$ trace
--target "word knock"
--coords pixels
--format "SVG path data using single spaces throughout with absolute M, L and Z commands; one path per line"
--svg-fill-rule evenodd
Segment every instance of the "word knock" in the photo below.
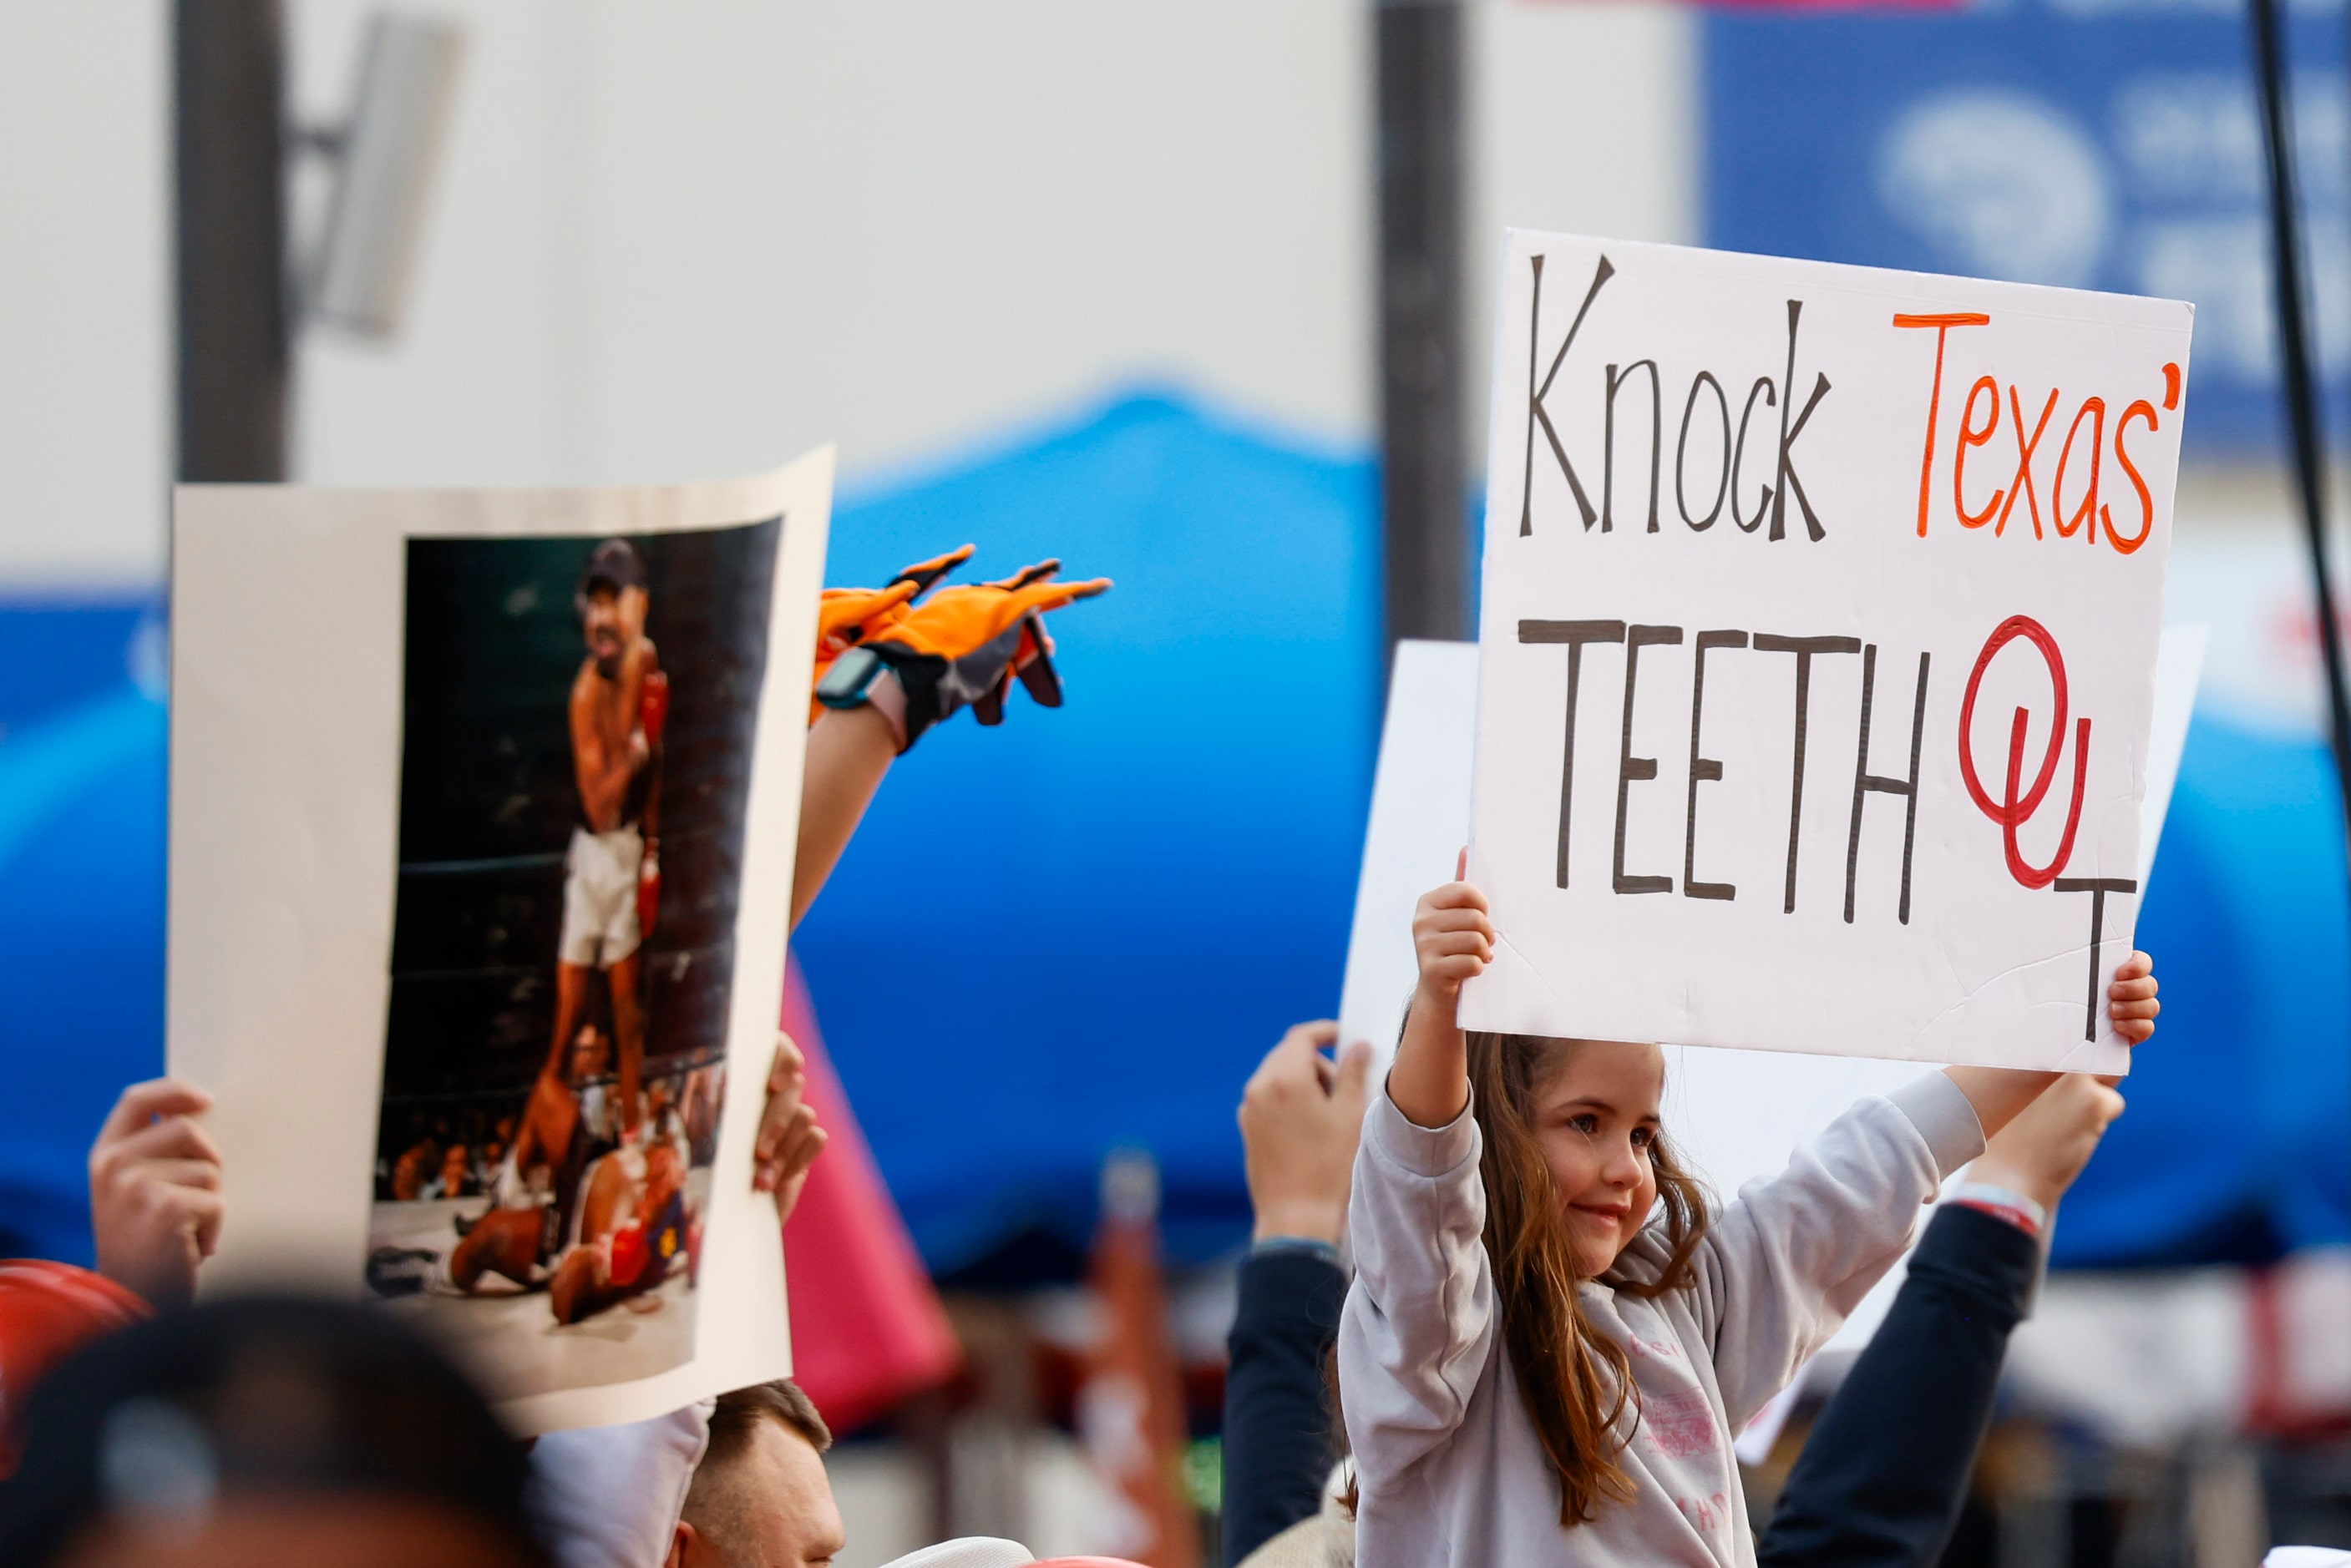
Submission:
M 1802 300 L 1786 300 L 1788 349 L 1781 380 L 1759 375 L 1746 391 L 1734 436 L 1725 384 L 1709 369 L 1696 373 L 1683 403 L 1675 456 L 1674 491 L 1679 517 L 1693 531 L 1703 532 L 1717 523 L 1728 504 L 1735 525 L 1750 534 L 1768 520 L 1770 540 L 1784 538 L 1787 499 L 1793 495 L 1811 541 L 1819 542 L 1825 534 L 1793 467 L 1793 446 L 1832 385 L 1824 373 L 1818 373 L 1802 409 L 1792 416 Z M 1616 270 L 1604 254 L 1565 335 L 1544 369 L 1540 354 L 1544 256 L 1531 255 L 1532 288 L 1527 369 L 1528 393 L 1520 535 L 1533 533 L 1534 443 L 1538 430 L 1577 507 L 1583 527 L 1613 532 L 1618 398 L 1638 372 L 1646 372 L 1650 417 L 1646 532 L 1658 533 L 1664 397 L 1659 362 L 1654 356 L 1604 367 L 1602 379 L 1603 422 L 1601 504 L 1596 511 L 1552 421 L 1547 401 L 1593 304 Z M 1710 395 L 1719 436 L 1713 495 L 1702 516 L 1690 511 L 1688 472 L 1690 439 L 1702 392 Z M 1750 427 L 1758 400 L 1777 416 L 1776 458 L 1771 483 L 1759 485 L 1753 515 L 1743 511 L 1740 498 Z

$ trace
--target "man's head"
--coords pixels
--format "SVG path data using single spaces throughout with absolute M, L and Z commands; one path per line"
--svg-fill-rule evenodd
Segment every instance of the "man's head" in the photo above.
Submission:
M 723 1395 L 711 1419 L 709 1446 L 694 1476 L 667 1561 L 668 1568 L 824 1568 L 845 1545 L 844 1531 L 820 1455 L 831 1445 L 831 1434 L 804 1392 L 781 1379 Z
M 602 1032 L 592 1023 L 583 1023 L 575 1036 L 570 1054 L 569 1075 L 574 1085 L 584 1085 L 603 1074 L 607 1067 L 609 1054 L 608 1044 Z
M 647 605 L 646 573 L 641 556 L 625 540 L 615 538 L 601 542 L 588 560 L 575 603 L 582 622 L 583 637 L 601 673 L 607 679 L 617 678 L 626 649 L 643 635 Z
M 425 1562 L 462 1568 L 544 1568 L 549 1561 L 528 1506 L 528 1461 L 485 1399 L 433 1344 L 392 1316 L 354 1303 L 247 1298 L 172 1312 L 100 1338 L 43 1378 L 25 1412 L 23 1465 L 0 1500 L 0 1561 L 53 1568 L 183 1568 L 201 1563 L 329 1562 L 375 1568 Z

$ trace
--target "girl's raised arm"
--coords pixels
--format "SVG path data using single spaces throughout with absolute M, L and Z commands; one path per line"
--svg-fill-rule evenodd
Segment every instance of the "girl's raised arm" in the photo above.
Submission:
M 1457 880 L 1423 896 L 1415 910 L 1414 933 L 1419 976 L 1387 1085 L 1387 1095 L 1409 1121 L 1424 1128 L 1442 1127 L 1452 1122 L 1468 1106 L 1469 1091 L 1464 1035 L 1456 1023 L 1461 983 L 1479 974 L 1491 958 L 1494 932 L 1484 895 L 1468 883 Z
M 1394 1504 L 1399 1477 L 1443 1443 L 1462 1420 L 1495 1345 L 1497 1317 L 1490 1265 L 1482 1242 L 1486 1197 L 1479 1177 L 1479 1134 L 1470 1116 L 1465 1037 L 1454 1022 L 1460 983 L 1482 970 L 1493 940 L 1483 896 L 1458 881 L 1422 898 L 1414 926 L 1420 977 L 1387 1085 L 1374 1095 L 1354 1168 L 1348 1229 L 1358 1271 L 1343 1311 L 1338 1353 L 1343 1407 L 1369 1519 Z

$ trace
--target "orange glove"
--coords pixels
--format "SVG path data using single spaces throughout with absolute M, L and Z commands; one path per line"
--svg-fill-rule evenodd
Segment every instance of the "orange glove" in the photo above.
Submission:
M 905 607 L 974 553 L 975 545 L 969 545 L 904 568 L 880 589 L 840 588 L 825 589 L 820 598 L 812 688 L 823 679 L 840 655 L 904 618 Z M 810 723 L 821 715 L 822 706 L 811 698 Z
M 996 583 L 949 588 L 880 631 L 862 645 L 872 660 L 894 672 L 905 694 L 905 746 L 909 748 L 925 729 L 968 705 L 981 723 L 1000 723 L 1005 691 L 1017 672 L 1041 705 L 1058 706 L 1061 692 L 1049 659 L 1052 645 L 1040 624 L 1043 614 L 1106 591 L 1113 586 L 1108 578 L 1075 583 L 1052 582 L 1060 562 L 1047 560 Z M 821 697 L 828 706 L 854 707 L 865 701 L 864 685 L 878 670 L 852 672 L 866 676 L 852 687 L 841 680 Z

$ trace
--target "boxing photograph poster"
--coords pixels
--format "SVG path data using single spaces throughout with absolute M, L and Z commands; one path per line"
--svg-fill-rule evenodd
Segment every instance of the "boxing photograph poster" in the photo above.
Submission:
M 1469 878 L 1488 894 L 1499 936 L 1494 965 L 1463 990 L 1462 1026 L 1509 1033 L 2109 1073 L 2128 1071 L 2103 998 L 2131 945 L 2142 882 L 2139 845 L 2193 307 L 2179 302 L 1517 231 L 1505 238 L 1492 387 Z
M 423 1326 L 458 1355 L 525 1430 L 631 1420 L 789 1370 L 774 1208 L 750 1190 L 750 1158 L 780 999 L 814 618 L 830 500 L 829 452 L 756 481 L 631 490 L 398 493 L 187 486 L 176 497 L 172 875 L 172 1070 L 211 1086 L 241 1235 L 224 1235 L 217 1276 L 232 1284 L 290 1282 L 352 1293 Z
M 725 1076 L 743 834 L 779 518 L 726 527 L 630 536 L 407 541 L 400 857 L 368 1285 L 461 1338 L 505 1336 L 548 1323 L 584 1332 L 522 1336 L 543 1355 L 486 1356 L 504 1394 L 535 1394 L 580 1379 L 612 1382 L 669 1369 L 692 1355 L 694 1315 L 677 1307 L 695 1284 Z

